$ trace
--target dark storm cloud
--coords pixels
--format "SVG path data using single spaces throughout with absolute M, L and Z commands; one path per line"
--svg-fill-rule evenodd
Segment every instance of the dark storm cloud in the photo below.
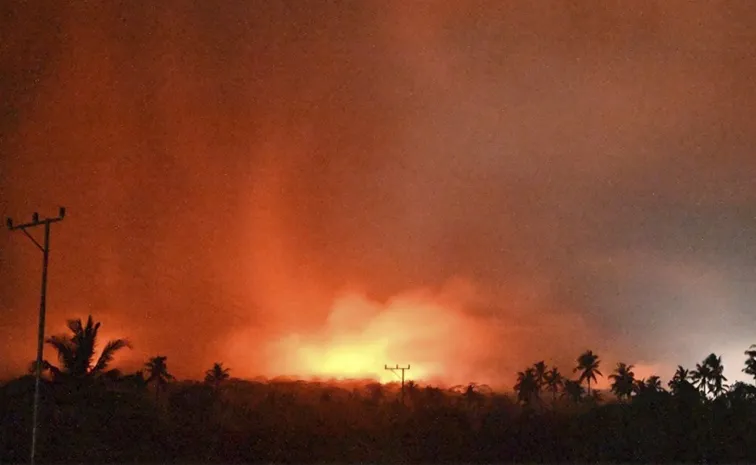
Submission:
M 440 286 L 455 276 L 469 279 L 492 298 L 475 310 L 483 315 L 504 315 L 505 325 L 520 331 L 578 320 L 578 335 L 567 330 L 557 348 L 599 347 L 618 357 L 670 364 L 704 357 L 700 338 L 750 344 L 755 327 L 748 318 L 756 260 L 756 206 L 753 106 L 756 101 L 754 15 L 747 2 L 648 2 L 238 2 L 212 6 L 182 2 L 77 5 L 53 10 L 6 6 L 3 47 L 2 210 L 13 216 L 65 202 L 72 214 L 55 233 L 52 321 L 89 311 L 139 340 L 145 352 L 168 351 L 185 374 L 213 360 L 213 349 L 240 324 L 285 334 L 285 328 L 322 323 L 331 295 L 345 287 L 359 287 L 380 299 L 420 286 Z M 36 304 L 36 254 L 18 237 L 2 236 L 3 331 L 26 342 L 35 330 L 27 310 Z M 23 360 L 32 358 L 33 342 L 23 343 Z M 517 357 L 547 358 L 533 349 Z

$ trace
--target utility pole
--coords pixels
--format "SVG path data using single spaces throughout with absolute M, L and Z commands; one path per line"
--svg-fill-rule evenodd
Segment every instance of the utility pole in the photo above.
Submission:
M 20 230 L 43 252 L 41 292 L 40 298 L 37 354 L 35 370 L 35 382 L 33 406 L 32 435 L 30 458 L 31 465 L 35 465 L 35 459 L 38 429 L 39 392 L 42 367 L 45 326 L 47 274 L 49 253 L 50 229 L 51 224 L 62 220 L 65 216 L 65 207 L 60 207 L 58 217 L 41 219 L 40 220 L 38 212 L 33 213 L 31 222 L 17 225 L 14 225 L 12 218 L 7 218 L 7 225 L 10 231 Z M 44 237 L 43 244 L 39 243 L 26 229 L 39 226 L 44 224 Z
M 384 365 L 384 369 L 392 371 L 396 374 L 396 371 L 401 371 L 401 402 L 404 406 L 404 393 L 405 375 L 405 371 L 410 369 L 410 364 L 405 367 L 400 367 L 398 364 L 393 367 L 389 367 L 388 365 Z

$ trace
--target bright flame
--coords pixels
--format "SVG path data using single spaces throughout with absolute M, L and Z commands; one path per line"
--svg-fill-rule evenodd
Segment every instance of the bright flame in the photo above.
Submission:
M 304 334 L 291 334 L 273 344 L 271 350 L 277 360 L 278 374 L 340 379 L 375 379 L 383 383 L 398 381 L 401 373 L 384 367 L 411 366 L 405 373 L 405 380 L 436 381 L 447 376 L 451 365 L 460 364 L 465 365 L 466 359 L 475 356 L 469 345 L 472 340 L 478 345 L 484 341 L 487 331 L 469 317 L 449 304 L 424 293 L 415 293 L 393 298 L 385 306 L 357 294 L 348 294 L 336 300 L 325 326 L 317 331 Z
M 392 374 L 381 368 L 387 359 L 385 345 L 341 344 L 337 343 L 333 345 L 319 346 L 310 344 L 302 346 L 297 349 L 297 357 L 306 368 L 307 372 L 314 376 L 332 378 L 367 378 L 376 379 L 382 382 L 389 382 L 393 380 Z

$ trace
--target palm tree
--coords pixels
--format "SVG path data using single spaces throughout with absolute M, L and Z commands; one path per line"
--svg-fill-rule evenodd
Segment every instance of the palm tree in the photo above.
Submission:
M 635 366 L 622 363 L 618 363 L 613 373 L 608 377 L 613 381 L 611 385 L 611 390 L 620 400 L 629 398 L 633 392 L 635 384 L 634 372 L 632 370 Z
M 728 380 L 723 374 L 723 368 L 721 357 L 716 356 L 716 354 L 712 353 L 701 363 L 696 365 L 696 369 L 691 374 L 691 378 L 698 387 L 705 395 L 710 394 L 715 397 L 722 395 L 726 390 L 727 386 L 723 383 Z
M 756 345 L 751 345 L 748 350 L 745 351 L 745 355 L 748 357 L 745 363 L 746 367 L 742 371 L 745 373 L 750 375 L 756 379 Z
M 81 379 L 96 376 L 104 372 L 112 360 L 116 352 L 124 348 L 131 347 L 128 341 L 124 339 L 116 339 L 107 342 L 95 363 L 94 359 L 97 347 L 97 337 L 101 322 L 94 323 L 91 314 L 84 325 L 81 319 L 68 320 L 67 325 L 73 335 L 64 335 L 52 336 L 45 341 L 56 350 L 61 366 L 56 367 L 43 360 L 43 368 L 49 369 L 55 377 L 61 375 L 76 379 Z
M 711 381 L 711 371 L 709 366 L 705 364 L 696 364 L 696 369 L 690 373 L 690 378 L 695 386 L 706 396 L 708 393 L 708 388 Z
M 147 383 L 154 382 L 156 386 L 156 402 L 159 401 L 160 393 L 163 390 L 170 380 L 175 380 L 174 376 L 167 371 L 167 356 L 157 356 L 150 359 L 145 365 L 148 374 Z
M 727 391 L 727 386 L 723 383 L 727 381 L 727 379 L 723 374 L 724 368 L 722 362 L 721 356 L 716 356 L 713 352 L 705 359 L 704 363 L 709 366 L 711 375 L 710 391 L 714 397 L 718 397 Z
M 227 368 L 223 368 L 223 364 L 216 362 L 211 369 L 207 370 L 205 374 L 205 382 L 212 385 L 216 391 L 219 387 L 220 383 L 230 378 L 229 369 Z
M 569 398 L 573 403 L 578 403 L 583 399 L 584 390 L 580 381 L 570 380 L 566 380 L 564 384 L 564 390 L 562 396 Z
M 684 388 L 684 384 L 691 385 L 689 380 L 690 376 L 689 370 L 686 369 L 679 364 L 672 379 L 668 382 L 668 386 L 673 395 L 678 395 Z
M 535 377 L 539 392 L 546 384 L 546 379 L 547 367 L 544 361 L 539 361 L 533 365 Z
M 535 368 L 529 368 L 524 371 L 517 373 L 517 382 L 514 387 L 514 388 L 518 395 L 518 401 L 529 406 L 535 399 L 538 399 L 539 388 L 537 374 Z
M 588 350 L 579 356 L 577 360 L 578 364 L 574 371 L 575 372 L 580 372 L 580 376 L 578 382 L 582 383 L 583 381 L 587 381 L 588 387 L 588 394 L 591 395 L 591 381 L 596 382 L 597 380 L 596 375 L 603 376 L 599 369 L 598 370 L 600 362 L 599 357 L 590 350 Z
M 648 391 L 652 392 L 656 392 L 656 393 L 664 391 L 663 386 L 662 388 L 660 377 L 656 375 L 651 375 L 645 382 L 645 386 Z
M 545 378 L 546 384 L 548 388 L 552 393 L 552 402 L 556 400 L 556 396 L 558 392 L 560 387 L 564 386 L 564 379 L 558 368 L 554 367 L 545 374 Z
M 473 407 L 480 406 L 484 400 L 484 392 L 489 393 L 489 395 L 492 391 L 488 385 L 471 382 L 466 385 L 457 385 L 450 388 L 450 391 L 455 393 L 462 394 L 462 399 L 464 399 L 465 403 L 468 407 Z
M 673 378 L 669 381 L 668 386 L 673 397 L 688 405 L 695 403 L 701 398 L 701 391 L 692 383 L 692 376 L 690 372 L 682 366 L 678 366 Z

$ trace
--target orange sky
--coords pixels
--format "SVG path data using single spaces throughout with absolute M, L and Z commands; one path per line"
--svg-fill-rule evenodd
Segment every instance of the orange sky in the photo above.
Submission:
M 534 3 L 473 1 L 404 2 L 364 1 L 349 5 L 296 2 L 177 2 L 110 4 L 29 3 L 0 6 L 0 214 L 22 219 L 34 211 L 49 215 L 65 204 L 70 215 L 53 229 L 48 332 L 59 331 L 66 318 L 94 313 L 107 337 L 129 336 L 135 349 L 119 358 L 124 367 L 135 367 L 150 355 L 164 354 L 177 375 L 196 378 L 214 361 L 224 361 L 237 375 L 327 374 L 343 364 L 350 374 L 395 363 L 412 364 L 411 374 L 429 373 L 451 383 L 481 381 L 511 385 L 514 372 L 542 358 L 569 370 L 579 352 L 589 348 L 604 356 L 606 374 L 617 359 L 670 373 L 676 363 L 690 365 L 712 351 L 724 354 L 731 373 L 739 372 L 743 350 L 756 340 L 752 314 L 756 258 L 756 205 L 753 108 L 756 103 L 754 13 L 748 2 L 719 1 L 693 5 L 684 1 L 576 2 L 552 1 Z M 18 370 L 34 357 L 40 255 L 21 234 L 0 233 L 0 373 Z

